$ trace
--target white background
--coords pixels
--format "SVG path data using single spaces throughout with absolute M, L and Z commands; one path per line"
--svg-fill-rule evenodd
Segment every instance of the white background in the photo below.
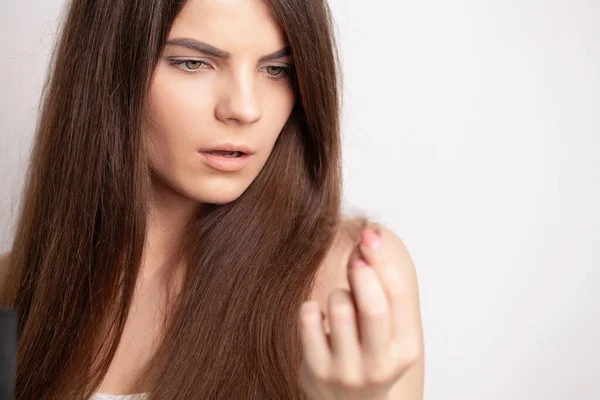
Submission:
M 387 0 L 330 0 L 340 36 L 345 82 L 345 105 L 343 119 L 345 190 L 346 207 L 363 211 L 392 228 L 405 241 L 418 270 L 426 346 L 426 375 L 425 396 L 426 400 L 539 399 L 600 399 L 600 271 L 600 0 L 496 0 L 398 2 Z M 37 106 L 62 0 L 33 0 L 28 2 L 2 1 L 0 11 L 0 252 L 9 249 L 37 112 Z

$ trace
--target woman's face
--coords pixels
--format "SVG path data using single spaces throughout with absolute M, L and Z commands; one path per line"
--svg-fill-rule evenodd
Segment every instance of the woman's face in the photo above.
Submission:
M 221 204 L 233 201 L 247 189 L 265 164 L 281 131 L 291 112 L 295 101 L 290 68 L 292 61 L 288 51 L 283 51 L 289 43 L 261 0 L 189 0 L 175 21 L 151 85 L 148 101 L 149 113 L 144 129 L 147 136 L 150 167 L 160 182 L 160 186 L 197 202 Z M 234 160 L 217 155 L 212 157 L 201 151 L 215 149 L 226 143 L 245 146 L 254 154 L 243 156 L 243 166 L 236 164 L 241 159 Z M 231 164 L 226 172 L 209 160 Z

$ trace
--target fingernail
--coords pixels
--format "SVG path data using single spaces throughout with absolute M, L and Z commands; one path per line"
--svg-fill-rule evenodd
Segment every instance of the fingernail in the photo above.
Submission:
M 380 237 L 377 233 L 370 229 L 365 229 L 362 233 L 362 242 L 366 247 L 370 248 L 375 249 L 379 248 L 380 244 Z

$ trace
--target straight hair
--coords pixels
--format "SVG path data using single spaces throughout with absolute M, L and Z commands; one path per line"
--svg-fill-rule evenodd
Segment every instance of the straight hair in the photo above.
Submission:
M 15 389 L 16 399 L 87 399 L 101 383 L 116 352 L 128 316 L 144 250 L 152 180 L 148 164 L 143 129 L 148 91 L 171 26 L 187 2 L 172 0 L 71 0 L 58 36 L 41 99 L 39 115 L 10 258 L 8 284 L 0 303 L 19 310 L 17 362 Z M 295 64 L 292 76 L 297 101 L 265 165 L 249 188 L 236 200 L 226 204 L 207 204 L 187 226 L 178 254 L 189 266 L 165 324 L 164 338 L 137 382 L 149 388 L 151 399 L 305 399 L 298 382 L 301 349 L 297 322 L 300 305 L 310 297 L 317 271 L 340 229 L 342 187 L 339 121 L 341 76 L 330 9 L 324 0 L 264 0 L 287 37 Z M 361 216 L 349 233 L 355 240 L 367 220 Z

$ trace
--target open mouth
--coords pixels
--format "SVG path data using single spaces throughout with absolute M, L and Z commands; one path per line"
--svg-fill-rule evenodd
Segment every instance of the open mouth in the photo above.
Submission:
M 229 158 L 234 158 L 243 156 L 245 153 L 237 151 L 234 152 L 230 151 L 220 151 L 216 150 L 214 151 L 207 151 L 207 153 L 212 154 L 218 156 Z

